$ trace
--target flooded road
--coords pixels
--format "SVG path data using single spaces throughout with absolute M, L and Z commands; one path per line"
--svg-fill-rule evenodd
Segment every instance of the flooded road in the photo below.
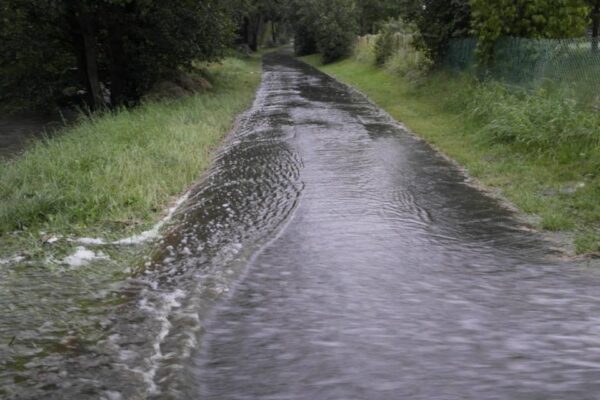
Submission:
M 207 177 L 192 191 L 151 262 L 134 274 L 104 260 L 80 270 L 7 265 L 0 268 L 0 306 L 9 311 L 0 324 L 0 393 L 8 398 L 203 399 L 511 399 L 598 399 L 600 391 L 600 270 L 561 262 L 540 237 L 523 229 L 511 213 L 467 184 L 464 176 L 450 163 L 389 118 L 359 94 L 282 52 L 265 56 L 263 81 L 253 107 L 244 117 Z M 47 321 L 55 314 L 61 323 Z

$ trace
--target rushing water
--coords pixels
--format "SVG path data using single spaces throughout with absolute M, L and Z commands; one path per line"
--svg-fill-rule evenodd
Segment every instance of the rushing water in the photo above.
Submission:
M 263 81 L 253 108 L 246 114 L 207 178 L 193 190 L 149 266 L 135 274 L 102 258 L 82 268 L 11 265 L 0 266 L 0 305 L 5 311 L 0 320 L 0 395 L 9 398 L 139 399 L 146 398 L 217 399 L 600 399 L 600 275 L 597 270 L 560 262 L 541 238 L 523 229 L 511 213 L 470 186 L 456 168 L 358 94 L 287 55 L 280 53 L 266 56 Z

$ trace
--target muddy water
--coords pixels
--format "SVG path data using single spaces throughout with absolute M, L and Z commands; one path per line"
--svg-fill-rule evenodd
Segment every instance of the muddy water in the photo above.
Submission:
M 229 145 L 224 148 L 209 176 L 191 194 L 152 262 L 138 274 L 104 259 L 84 267 L 8 265 L 0 267 L 0 305 L 5 312 L 0 318 L 0 395 L 9 398 L 347 399 L 597 399 L 600 392 L 600 271 L 559 261 L 539 237 L 522 229 L 511 213 L 466 184 L 463 176 L 447 161 L 389 119 L 364 98 L 317 71 L 282 53 L 266 56 L 263 82 L 254 106 L 242 120 Z

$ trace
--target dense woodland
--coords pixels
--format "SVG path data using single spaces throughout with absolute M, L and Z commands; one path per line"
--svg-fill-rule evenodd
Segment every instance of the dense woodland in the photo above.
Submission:
M 92 110 L 136 105 L 157 80 L 180 69 L 189 69 L 197 62 L 218 61 L 234 48 L 255 51 L 262 45 L 287 44 L 293 37 L 297 55 L 321 52 L 325 63 L 349 55 L 357 36 L 377 32 L 390 20 L 401 19 L 415 25 L 418 37 L 415 42 L 428 56 L 434 66 L 443 59 L 450 38 L 476 36 L 479 40 L 479 52 L 487 59 L 493 58 L 493 43 L 502 36 L 545 38 L 577 37 L 589 34 L 594 37 L 591 51 L 597 51 L 600 20 L 600 0 L 208 0 L 176 0 L 167 2 L 155 0 L 4 0 L 0 5 L 0 102 L 4 108 L 48 108 L 71 105 L 84 106 Z

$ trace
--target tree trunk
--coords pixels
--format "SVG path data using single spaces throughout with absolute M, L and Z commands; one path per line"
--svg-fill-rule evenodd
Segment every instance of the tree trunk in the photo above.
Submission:
M 81 38 L 80 42 L 82 46 L 79 57 L 80 63 L 80 67 L 84 72 L 88 89 L 88 95 L 90 103 L 90 107 L 95 110 L 106 106 L 101 89 L 98 68 L 97 38 L 92 15 L 88 12 L 79 12 L 77 16 Z
M 250 30 L 249 24 L 250 26 L 250 21 L 248 17 L 244 17 L 243 21 L 243 25 L 241 31 L 242 39 L 241 37 L 243 45 L 244 44 L 248 44 L 249 46 L 250 40 L 249 34 Z
M 592 13 L 592 52 L 597 53 L 599 50 L 599 45 L 600 23 L 600 0 L 595 3 Z
M 247 19 L 246 32 L 247 43 L 252 51 L 257 51 L 259 45 L 258 40 L 259 42 L 259 33 L 261 28 L 262 20 L 262 15 L 253 15 Z
M 110 87 L 111 105 L 114 107 L 124 105 L 131 95 L 127 91 L 127 59 L 124 48 L 124 29 L 122 24 L 118 23 L 111 27 L 108 39 L 109 66 L 110 78 Z

